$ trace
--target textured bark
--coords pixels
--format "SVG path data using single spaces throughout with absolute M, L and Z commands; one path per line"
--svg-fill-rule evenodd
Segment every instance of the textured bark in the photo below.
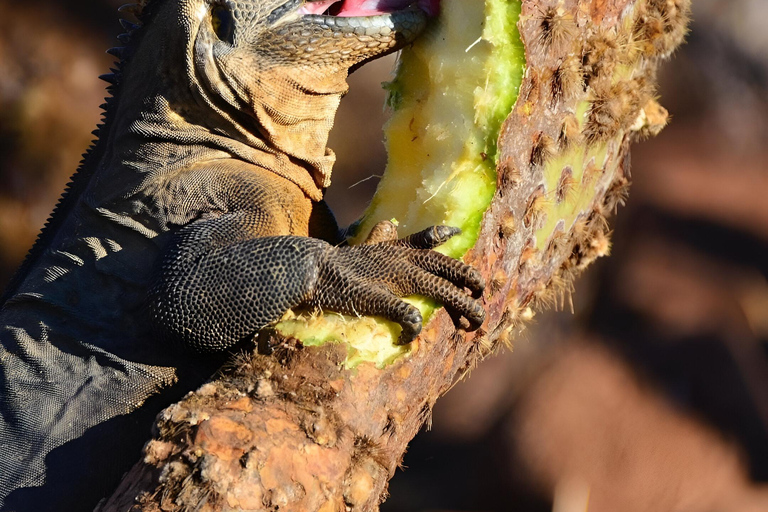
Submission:
M 568 296 L 572 276 L 609 249 L 605 216 L 624 200 L 629 181 L 628 149 L 633 137 L 657 133 L 666 121 L 666 112 L 652 100 L 657 63 L 672 51 L 684 36 L 688 1 L 663 0 L 524 0 L 519 28 L 526 48 L 527 69 L 517 104 L 501 129 L 497 193 L 484 218 L 480 238 L 465 260 L 480 269 L 489 283 L 484 299 L 488 314 L 484 329 L 470 334 L 455 329 L 449 316 L 440 310 L 424 329 L 411 355 L 381 370 L 364 363 L 352 371 L 341 367 L 347 352 L 339 345 L 305 348 L 293 340 L 281 340 L 274 355 L 245 354 L 220 377 L 162 413 L 155 438 L 146 447 L 144 460 L 134 465 L 115 494 L 97 509 L 102 511 L 125 510 L 274 510 L 307 511 L 376 510 L 409 442 L 428 419 L 436 399 L 501 342 L 509 342 L 533 309 Z M 577 194 L 573 222 L 546 222 L 554 206 Z M 583 172 L 574 173 L 572 163 L 556 159 L 582 151 Z M 573 120 L 582 102 L 590 102 L 581 126 Z M 588 157 L 596 147 L 606 150 L 603 161 Z

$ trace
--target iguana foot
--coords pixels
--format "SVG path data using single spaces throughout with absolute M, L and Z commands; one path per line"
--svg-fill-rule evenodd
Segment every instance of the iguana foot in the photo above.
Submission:
M 400 324 L 403 329 L 397 343 L 408 344 L 420 333 L 422 326 L 422 315 L 417 308 L 403 301 L 401 297 L 417 294 L 432 298 L 445 306 L 454 318 L 464 317 L 472 330 L 479 328 L 486 313 L 478 300 L 484 288 L 483 278 L 476 270 L 460 261 L 431 250 L 461 232 L 456 227 L 434 226 L 404 238 L 392 240 L 380 233 L 374 234 L 362 245 L 349 247 L 334 247 L 329 249 L 319 263 L 318 278 L 309 305 L 350 314 L 380 316 Z

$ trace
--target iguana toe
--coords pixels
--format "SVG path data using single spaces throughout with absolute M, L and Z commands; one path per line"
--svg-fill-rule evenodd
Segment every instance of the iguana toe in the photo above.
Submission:
M 460 228 L 442 225 L 436 225 L 398 240 L 396 244 L 404 247 L 408 247 L 416 249 L 433 249 L 448 241 L 452 237 L 461 233 Z

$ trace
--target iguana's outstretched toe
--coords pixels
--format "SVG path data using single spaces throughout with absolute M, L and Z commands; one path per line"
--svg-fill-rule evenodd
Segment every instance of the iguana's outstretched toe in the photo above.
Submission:
M 472 330 L 478 328 L 484 320 L 485 312 L 478 300 L 484 288 L 483 279 L 477 271 L 461 262 L 431 250 L 459 232 L 456 228 L 436 226 L 405 238 L 349 247 L 335 247 L 326 252 L 319 265 L 318 278 L 309 305 L 350 314 L 382 316 L 400 324 L 403 329 L 398 341 L 402 345 L 413 340 L 421 330 L 422 318 L 417 308 L 403 301 L 401 297 L 417 294 L 432 298 L 444 305 L 454 316 L 466 318 Z
M 405 237 L 395 241 L 395 244 L 404 247 L 408 247 L 416 249 L 433 249 L 446 242 L 452 237 L 461 233 L 460 228 L 442 225 L 437 225 Z

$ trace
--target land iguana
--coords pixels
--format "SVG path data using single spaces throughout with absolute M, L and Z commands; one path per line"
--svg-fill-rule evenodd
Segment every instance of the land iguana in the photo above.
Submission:
M 383 316 L 403 326 L 399 343 L 408 343 L 421 331 L 421 314 L 400 298 L 415 293 L 434 298 L 471 329 L 483 322 L 482 279 L 474 269 L 431 250 L 457 233 L 452 227 L 438 226 L 399 240 L 376 235 L 360 246 L 347 246 L 323 198 L 335 156 L 325 145 L 350 69 L 409 44 L 423 28 L 429 15 L 411 0 L 151 0 L 132 8 L 141 24 L 126 23 L 125 46 L 109 51 L 120 58 L 116 71 L 102 78 L 112 83 L 97 138 L 26 260 L 4 294 L 0 316 L 0 507 L 4 510 L 91 510 L 135 460 L 159 410 L 206 380 L 225 359 L 227 350 L 248 342 L 264 326 L 276 321 L 290 308 L 321 308 L 351 314 Z

